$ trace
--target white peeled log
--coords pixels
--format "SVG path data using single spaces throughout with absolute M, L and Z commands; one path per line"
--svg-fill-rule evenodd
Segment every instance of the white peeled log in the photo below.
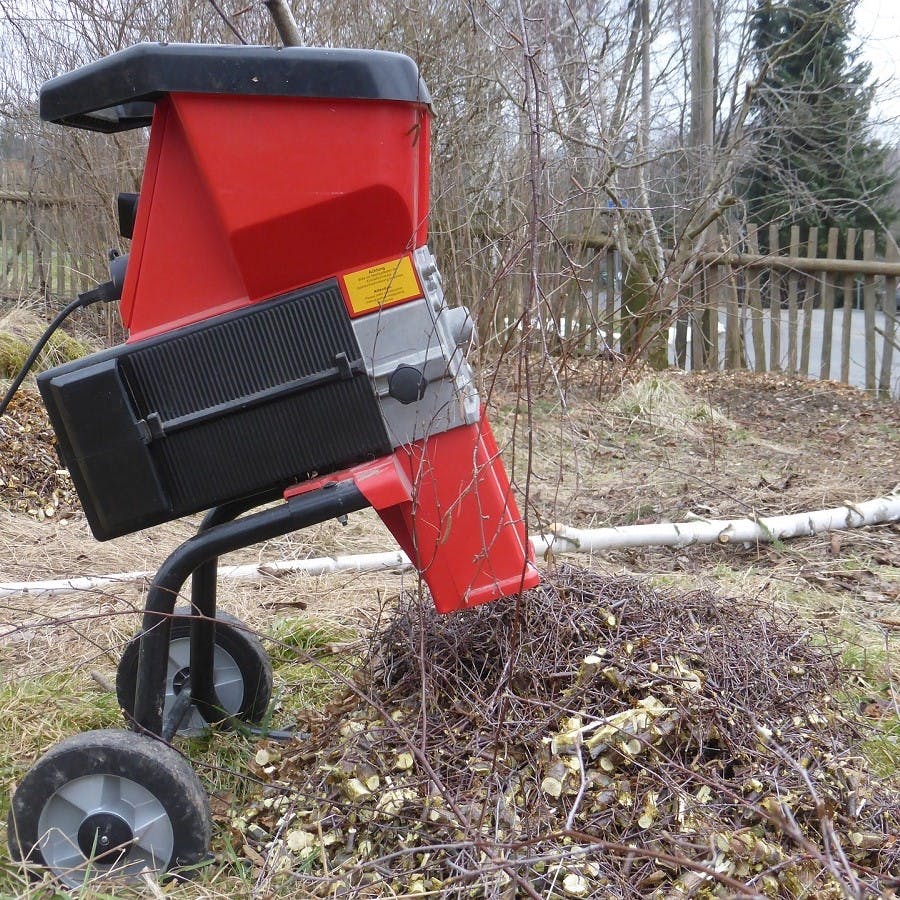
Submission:
M 341 572 L 356 572 L 401 571 L 412 567 L 412 563 L 404 552 L 398 550 L 385 552 L 294 560 L 288 560 L 231 566 L 219 566 L 218 573 L 220 578 L 231 580 L 251 580 L 297 573 L 315 576 Z M 83 591 L 100 591 L 117 585 L 151 580 L 155 573 L 151 571 L 137 571 L 133 572 L 18 583 L 0 583 L 0 598 L 25 594 L 45 596 Z
M 538 555 L 594 552 L 632 547 L 669 546 L 682 547 L 698 543 L 738 544 L 775 541 L 820 533 L 900 521 L 900 492 L 855 504 L 849 503 L 833 508 L 773 517 L 726 520 L 699 520 L 677 523 L 661 523 L 594 529 L 580 529 L 562 524 L 551 525 L 549 533 L 531 536 L 531 542 Z M 219 577 L 232 580 L 249 580 L 295 574 L 318 576 L 332 573 L 355 572 L 402 571 L 413 567 L 409 557 L 400 550 L 386 552 L 279 561 L 235 566 L 219 566 Z M 140 571 L 42 581 L 0 583 L 0 598 L 22 595 L 48 596 L 85 591 L 101 591 L 120 584 L 149 581 L 154 572 Z
M 849 503 L 837 507 L 782 516 L 720 520 L 699 519 L 681 523 L 661 523 L 594 529 L 579 529 L 564 525 L 552 525 L 549 533 L 531 537 L 536 553 L 584 553 L 632 547 L 666 546 L 683 547 L 699 543 L 738 544 L 774 541 L 877 524 L 900 521 L 900 492 L 855 504 Z

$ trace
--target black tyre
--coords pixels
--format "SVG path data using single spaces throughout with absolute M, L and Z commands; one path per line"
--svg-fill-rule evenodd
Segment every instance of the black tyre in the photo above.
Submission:
M 222 712 L 255 726 L 263 721 L 272 696 L 272 669 L 270 659 L 260 641 L 244 627 L 238 619 L 221 611 L 216 618 L 214 658 L 214 681 Z M 189 673 L 190 653 L 190 609 L 178 608 L 171 624 L 164 717 L 168 714 Z M 138 664 L 139 634 L 125 647 L 117 670 L 116 689 L 119 704 L 129 718 L 133 713 Z M 207 722 L 197 707 L 190 708 L 176 734 L 183 736 L 196 735 L 206 730 Z
M 174 749 L 150 738 L 124 730 L 89 731 L 65 740 L 45 754 L 24 776 L 14 794 L 8 820 L 8 841 L 12 858 L 46 867 L 65 887 L 76 888 L 95 879 L 115 877 L 134 879 L 145 869 L 158 875 L 172 869 L 199 864 L 208 857 L 211 834 L 210 810 L 206 793 L 192 768 Z

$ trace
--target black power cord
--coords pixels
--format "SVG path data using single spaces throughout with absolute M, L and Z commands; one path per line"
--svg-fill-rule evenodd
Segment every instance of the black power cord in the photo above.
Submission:
M 110 302 L 118 299 L 118 292 L 116 287 L 112 281 L 104 283 L 93 289 L 80 294 L 57 315 L 38 340 L 9 387 L 6 394 L 0 402 L 0 417 L 4 414 L 13 397 L 27 376 L 31 368 L 53 334 L 68 317 L 76 310 L 100 302 Z

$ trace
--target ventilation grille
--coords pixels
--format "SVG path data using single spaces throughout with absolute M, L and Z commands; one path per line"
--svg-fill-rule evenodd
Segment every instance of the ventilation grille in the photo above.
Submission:
M 126 345 L 47 372 L 38 380 L 62 449 L 95 535 L 102 540 L 132 531 L 387 454 L 392 450 L 377 401 L 337 285 L 333 280 L 131 345 Z

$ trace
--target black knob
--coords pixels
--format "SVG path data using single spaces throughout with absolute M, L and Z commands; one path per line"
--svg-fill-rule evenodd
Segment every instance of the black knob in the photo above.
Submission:
M 110 284 L 112 291 L 109 300 L 117 300 L 121 298 L 129 258 L 130 254 L 120 254 L 116 251 L 110 251 L 109 268 L 111 279 Z
M 397 367 L 391 375 L 388 384 L 388 391 L 389 395 L 403 404 L 408 404 L 418 401 L 423 398 L 428 385 L 428 381 L 420 369 L 404 364 Z

